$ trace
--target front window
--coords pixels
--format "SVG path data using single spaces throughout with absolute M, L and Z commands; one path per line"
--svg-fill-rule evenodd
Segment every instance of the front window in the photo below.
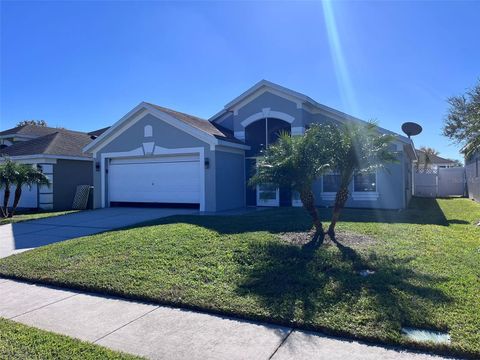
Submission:
M 330 173 L 332 174 L 327 174 L 323 175 L 323 192 L 336 192 L 339 190 L 340 186 L 340 175 L 338 174 Z
M 376 173 L 374 172 L 372 173 L 361 173 L 354 175 L 354 192 L 376 192 L 377 190 L 376 177 Z
M 251 157 L 258 156 L 261 151 L 277 140 L 281 132 L 291 133 L 291 129 L 290 124 L 282 120 L 271 118 L 267 118 L 256 121 L 245 128 L 245 143 L 252 148 L 246 152 L 246 157 Z

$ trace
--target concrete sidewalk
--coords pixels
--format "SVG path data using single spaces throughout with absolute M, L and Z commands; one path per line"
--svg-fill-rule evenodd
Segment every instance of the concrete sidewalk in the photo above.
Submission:
M 0 316 L 35 327 L 74 337 L 128 353 L 144 356 L 151 359 L 240 359 L 279 360 L 288 359 L 371 360 L 375 359 L 392 360 L 437 360 L 446 358 L 426 354 L 410 352 L 328 337 L 318 333 L 310 333 L 264 323 L 259 323 L 156 305 L 42 286 L 9 280 L 0 278 Z

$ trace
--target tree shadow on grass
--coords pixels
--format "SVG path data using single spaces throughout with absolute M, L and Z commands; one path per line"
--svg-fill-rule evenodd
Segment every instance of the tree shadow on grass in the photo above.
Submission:
M 239 254 L 237 260 L 244 279 L 236 290 L 239 295 L 254 297 L 262 306 L 271 318 L 280 322 L 309 329 L 321 330 L 335 334 L 354 334 L 364 338 L 391 339 L 399 337 L 401 326 L 409 325 L 433 328 L 439 327 L 439 322 L 435 315 L 435 308 L 452 300 L 434 286 L 445 279 L 416 272 L 409 265 L 412 260 L 407 258 L 402 259 L 386 257 L 377 258 L 374 254 L 365 259 L 353 249 L 334 240 L 335 245 L 324 245 L 317 250 L 276 242 L 261 244 L 252 244 L 249 254 Z M 359 276 L 358 271 L 363 269 L 375 270 L 375 274 L 365 277 Z

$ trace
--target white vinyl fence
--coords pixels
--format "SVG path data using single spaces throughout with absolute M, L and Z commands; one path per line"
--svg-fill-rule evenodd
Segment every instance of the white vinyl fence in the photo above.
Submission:
M 414 174 L 414 182 L 415 186 L 414 191 L 414 196 L 427 197 L 438 197 L 461 196 L 465 195 L 465 167 L 456 167 L 454 168 L 422 169 L 417 169 Z

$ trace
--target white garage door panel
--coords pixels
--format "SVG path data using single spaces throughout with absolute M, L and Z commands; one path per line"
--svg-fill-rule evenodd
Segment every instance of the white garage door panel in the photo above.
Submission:
M 38 186 L 34 185 L 30 187 L 26 185 L 22 187 L 22 193 L 18 207 L 21 208 L 37 208 L 37 187 Z M 9 206 L 13 206 L 15 186 L 11 186 L 11 192 L 9 200 Z M 0 188 L 0 202 L 3 206 L 4 196 L 4 188 Z
M 168 157 L 168 158 L 132 160 L 112 160 L 109 169 L 108 178 L 109 176 L 109 200 L 112 202 L 138 202 L 161 203 L 200 203 L 200 171 L 198 157 Z

